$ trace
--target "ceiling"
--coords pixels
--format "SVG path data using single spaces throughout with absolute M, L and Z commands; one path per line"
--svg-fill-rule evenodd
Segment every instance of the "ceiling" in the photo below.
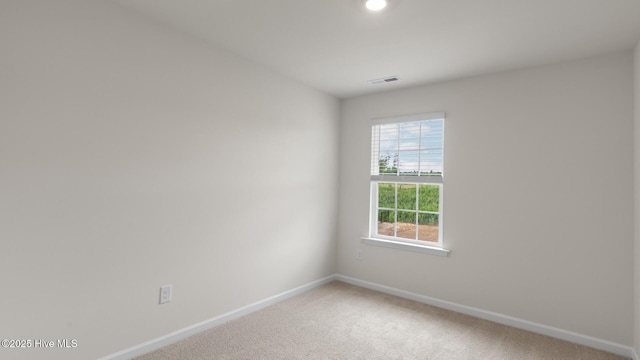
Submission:
M 116 0 L 122 4 L 214 45 L 223 48 L 322 91 L 343 98 L 374 92 L 574 59 L 633 48 L 640 39 L 640 0 L 390 0 L 389 8 L 377 13 L 366 11 L 359 0 Z M 366 81 L 396 75 L 400 81 L 379 85 L 371 85 Z

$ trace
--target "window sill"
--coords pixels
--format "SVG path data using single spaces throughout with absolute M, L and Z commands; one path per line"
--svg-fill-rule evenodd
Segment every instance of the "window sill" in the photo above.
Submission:
M 362 237 L 361 242 L 365 244 L 390 248 L 414 252 L 424 253 L 437 256 L 447 257 L 451 251 L 446 249 L 436 247 L 414 244 L 412 244 L 388 240 L 366 237 Z

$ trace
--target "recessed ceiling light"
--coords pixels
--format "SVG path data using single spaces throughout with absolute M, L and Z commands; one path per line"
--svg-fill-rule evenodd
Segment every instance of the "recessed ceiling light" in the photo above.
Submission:
M 385 0 L 366 0 L 365 4 L 366 8 L 372 11 L 379 11 L 383 9 L 387 6 L 387 1 Z

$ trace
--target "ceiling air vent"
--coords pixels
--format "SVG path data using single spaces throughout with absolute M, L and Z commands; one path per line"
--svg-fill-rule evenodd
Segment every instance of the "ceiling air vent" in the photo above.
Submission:
M 378 79 L 370 80 L 367 82 L 373 85 L 382 84 L 398 81 L 399 79 L 398 77 L 394 76 L 390 77 L 389 77 Z

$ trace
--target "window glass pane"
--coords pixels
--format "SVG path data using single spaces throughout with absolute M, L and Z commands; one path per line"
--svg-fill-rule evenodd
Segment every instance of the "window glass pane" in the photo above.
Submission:
M 422 144 L 421 148 L 425 149 L 438 148 L 443 148 L 443 120 L 428 120 L 422 122 L 421 139 Z
M 421 142 L 420 163 L 420 169 L 421 175 L 436 174 L 442 174 L 443 168 L 443 120 L 429 120 L 422 122 Z
M 395 195 L 396 197 L 395 190 L 396 184 L 390 183 L 378 183 L 378 208 L 388 208 L 395 209 Z
M 420 185 L 419 187 L 418 210 L 423 211 L 428 211 L 439 212 L 439 197 L 440 187 L 437 185 Z
M 420 122 L 408 122 L 404 123 L 399 123 L 399 140 L 400 138 L 399 149 L 402 150 L 418 150 L 420 147 Z
M 406 176 L 409 175 L 418 175 L 419 165 L 420 164 L 419 157 L 419 151 L 400 151 L 398 161 L 398 168 L 400 175 Z
M 378 216 L 377 233 L 380 235 L 391 236 L 395 236 L 394 231 L 395 233 L 394 225 L 395 227 L 395 211 L 389 210 L 378 210 Z
M 380 125 L 379 142 L 380 140 L 380 152 L 393 152 L 397 151 L 398 145 L 398 124 L 387 124 L 385 125 Z
M 392 123 L 390 124 L 385 124 L 379 125 L 380 131 L 380 138 L 382 141 L 387 140 L 397 140 L 398 136 L 398 124 L 396 123 Z
M 439 215 L 435 214 L 428 214 L 418 213 L 418 240 L 433 242 L 438 242 L 439 238 Z
M 398 198 L 397 205 L 398 209 L 412 210 L 416 210 L 416 184 L 398 184 L 397 193 Z
M 438 175 L 442 174 L 443 164 L 443 159 L 442 150 L 424 150 L 420 152 L 420 167 L 421 175 L 427 175 L 429 174 Z
M 381 152 L 379 156 L 379 174 L 397 174 L 398 168 L 398 157 L 397 153 Z
M 398 216 L 397 229 L 397 237 L 398 237 L 416 240 L 416 213 L 414 212 L 398 211 L 397 218 Z
M 379 145 L 378 152 L 379 173 L 384 174 L 397 173 L 398 159 L 397 155 L 398 151 L 398 124 L 387 124 L 379 126 Z

